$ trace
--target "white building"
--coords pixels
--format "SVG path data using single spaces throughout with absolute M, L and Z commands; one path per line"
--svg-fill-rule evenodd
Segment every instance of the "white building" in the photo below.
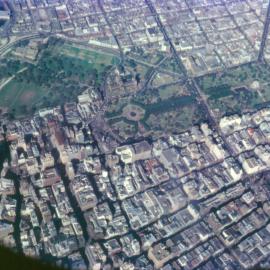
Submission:
M 0 20 L 9 20 L 10 18 L 10 12 L 9 11 L 1 10 L 0 11 Z

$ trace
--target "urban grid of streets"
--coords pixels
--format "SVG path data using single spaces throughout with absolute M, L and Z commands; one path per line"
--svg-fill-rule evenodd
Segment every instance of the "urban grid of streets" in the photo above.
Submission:
M 221 69 L 215 65 L 211 66 L 211 55 L 199 71 L 192 68 L 182 57 L 176 42 L 171 37 L 160 13 L 159 0 L 135 1 L 154 21 L 161 38 L 181 71 L 178 80 L 187 82 L 206 115 L 208 123 L 192 126 L 185 132 L 178 134 L 169 134 L 160 138 L 144 138 L 128 142 L 122 140 L 104 121 L 104 111 L 109 101 L 104 85 L 102 89 L 104 101 L 101 105 L 98 90 L 91 87 L 78 97 L 78 102 L 39 111 L 30 119 L 9 121 L 1 119 L 1 139 L 10 152 L 10 162 L 4 162 L 0 180 L 0 238 L 2 243 L 28 255 L 41 258 L 71 269 L 222 269 L 247 269 L 260 265 L 269 267 L 270 241 L 270 186 L 268 180 L 270 176 L 270 108 L 263 108 L 254 112 L 217 118 L 209 106 L 204 95 L 193 77 Z M 92 35 L 91 30 L 78 33 L 77 29 L 81 19 L 96 12 L 104 24 L 103 33 L 95 32 L 96 37 L 107 31 L 113 43 L 103 48 L 105 52 L 118 53 L 123 62 L 126 56 L 122 38 L 111 18 L 110 1 L 16 0 L 18 1 L 5 1 L 11 13 L 11 18 L 2 29 L 1 36 L 7 38 L 7 43 L 0 46 L 0 55 L 4 54 L 20 41 L 55 35 L 85 45 L 81 40 Z M 223 69 L 249 62 L 267 59 L 268 30 L 270 19 L 270 9 L 267 1 L 258 1 L 258 5 L 266 4 L 264 26 L 261 30 L 261 39 L 254 45 L 244 27 L 239 27 L 244 43 L 256 59 L 243 57 L 243 62 L 230 58 L 227 64 L 216 46 L 215 50 Z M 170 1 L 183 4 L 190 14 L 195 14 L 197 2 L 215 6 L 224 5 L 232 21 L 237 24 L 229 4 L 234 1 L 217 0 L 205 1 Z M 43 12 L 56 9 L 56 15 L 51 24 L 37 17 L 37 11 Z M 261 20 L 253 1 L 238 1 L 240 7 L 244 2 L 249 7 L 252 18 L 256 17 L 261 25 Z M 134 1 L 111 1 L 125 7 L 133 7 Z M 148 85 L 155 73 L 155 65 L 152 70 L 141 91 Z M 91 45 L 102 51 L 102 46 L 100 41 Z M 196 22 L 202 27 L 201 20 L 196 16 Z

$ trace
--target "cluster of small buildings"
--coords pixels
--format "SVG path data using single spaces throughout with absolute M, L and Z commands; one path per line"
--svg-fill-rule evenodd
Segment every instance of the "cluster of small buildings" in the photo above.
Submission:
M 95 46 L 118 50 L 119 44 L 123 51 L 141 57 L 150 53 L 154 55 L 161 53 L 169 54 L 173 45 L 173 47 L 189 73 L 196 76 L 243 64 L 257 59 L 260 48 L 268 4 L 267 0 L 254 1 L 250 0 L 240 1 L 187 1 L 161 0 L 141 1 L 137 0 L 113 1 L 108 0 L 98 1 L 77 0 L 69 1 L 58 0 L 54 1 L 44 0 L 40 1 L 34 0 L 26 1 L 18 0 L 13 3 L 16 14 L 16 22 L 11 29 L 14 35 L 25 33 L 47 33 L 60 34 L 78 41 L 84 40 Z M 268 46 L 266 46 L 266 52 L 265 56 L 269 58 Z
M 54 0 L 44 0 L 40 1 L 34 0 L 26 1 L 18 0 L 14 2 L 14 9 L 16 13 L 16 22 L 12 29 L 13 35 L 32 32 L 33 33 L 62 34 L 88 41 L 91 37 L 91 43 L 94 45 L 105 45 L 109 48 L 118 49 L 117 44 L 110 30 L 110 28 L 99 6 L 97 1 L 77 0 L 72 1 Z
M 224 1 L 220 0 L 214 1 L 193 1 L 155 0 L 153 2 L 164 26 L 170 37 L 179 55 L 188 71 L 194 75 L 201 75 L 205 73 L 219 70 L 225 67 L 229 67 L 239 65 L 257 59 L 260 46 L 268 4 L 268 0 L 254 1 Z
M 168 52 L 170 48 L 169 44 L 164 38 L 163 34 L 156 21 L 154 15 L 156 14 L 152 14 L 146 2 L 145 1 L 135 0 L 137 1 L 132 0 L 115 2 L 107 0 L 103 0 L 103 5 L 104 9 L 107 14 L 110 23 L 124 51 L 130 51 L 134 48 L 147 52 Z
M 13 236 L 14 230 L 14 223 L 16 219 L 16 209 L 17 201 L 11 196 L 15 195 L 15 188 L 14 181 L 10 179 L 4 178 L 0 178 L 0 186 L 1 184 L 0 193 L 0 242 L 1 244 L 12 248 L 16 246 L 15 240 Z
M 189 73 L 196 76 L 249 62 L 255 60 L 258 56 L 267 8 L 268 4 L 267 0 L 257 1 L 200 1 L 177 1 L 171 0 L 135 1 L 122 1 L 116 2 L 103 0 L 103 5 L 108 17 L 110 23 L 123 49 L 130 52 L 138 51 L 151 52 L 169 52 L 171 46 L 173 46 Z M 159 15 L 159 21 L 154 17 Z M 150 7 L 154 6 L 154 10 Z M 172 44 L 168 41 L 168 37 Z
M 241 116 L 237 115 L 228 116 L 223 118 L 220 123 L 220 128 L 222 132 L 226 137 L 227 142 L 229 143 L 234 155 L 237 155 L 238 159 L 246 173 L 250 175 L 258 173 L 268 168 L 269 164 L 269 152 L 270 154 L 269 144 L 270 124 L 269 126 L 270 116 L 270 112 L 268 108 L 252 113 L 247 113 Z
M 261 263 L 267 266 L 270 246 L 270 231 L 268 223 L 270 213 L 269 162 L 270 109 L 266 108 L 256 112 L 224 117 L 220 120 L 218 130 L 214 130 L 206 123 L 193 127 L 183 133 L 165 136 L 154 140 L 144 140 L 119 146 L 110 151 L 102 152 L 103 139 L 98 141 L 80 108 L 81 97 L 77 103 L 69 103 L 61 108 L 48 109 L 37 112 L 33 118 L 26 120 L 2 121 L 3 131 L 9 144 L 11 160 L 9 164 L 5 162 L 0 179 L 0 241 L 6 245 L 20 250 L 25 254 L 36 257 L 49 256 L 59 265 L 74 269 L 110 269 L 114 268 L 129 269 L 221 269 L 226 265 L 231 269 L 247 269 Z M 10 170 L 19 175 L 19 186 L 15 187 L 17 180 L 6 174 Z
M 128 226 L 127 221 L 121 210 L 120 206 L 117 202 L 109 204 L 106 202 L 98 205 L 92 210 L 84 213 L 85 217 L 88 226 L 89 234 L 95 239 L 105 239 L 114 237 L 120 235 L 126 234 L 129 230 Z

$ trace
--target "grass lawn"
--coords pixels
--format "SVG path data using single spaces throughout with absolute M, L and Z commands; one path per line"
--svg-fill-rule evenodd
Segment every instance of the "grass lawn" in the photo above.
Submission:
M 179 84 L 177 83 L 172 85 L 166 86 L 159 88 L 159 95 L 162 100 L 165 100 L 170 98 L 184 95 L 185 91 L 185 88 Z
M 31 105 L 34 105 L 40 98 L 48 93 L 48 89 L 44 87 L 39 86 L 33 83 L 19 82 L 15 80 L 11 80 L 0 92 L 0 107 L 7 107 L 14 112 L 15 116 L 27 114 L 31 109 Z
M 110 54 L 100 52 L 93 50 L 80 48 L 75 45 L 67 43 L 65 43 L 61 45 L 56 45 L 55 48 L 54 53 L 62 55 L 64 55 L 82 60 L 88 64 L 92 64 L 95 69 L 100 73 L 104 72 L 105 68 L 111 65 L 115 65 L 119 63 L 120 62 L 119 58 L 116 57 Z
M 152 86 L 155 87 L 162 87 L 166 85 L 166 84 L 170 84 L 176 82 L 178 80 L 178 76 L 174 76 L 170 75 L 160 72 L 156 74 L 152 82 Z
M 270 74 L 270 67 L 263 64 L 252 63 L 230 69 L 223 73 L 207 75 L 197 79 L 202 90 L 207 96 L 209 105 L 217 114 L 217 116 L 222 116 L 227 114 L 240 113 L 255 110 L 260 106 L 268 105 L 270 101 L 270 88 L 268 83 Z M 254 83 L 258 86 L 253 87 Z

